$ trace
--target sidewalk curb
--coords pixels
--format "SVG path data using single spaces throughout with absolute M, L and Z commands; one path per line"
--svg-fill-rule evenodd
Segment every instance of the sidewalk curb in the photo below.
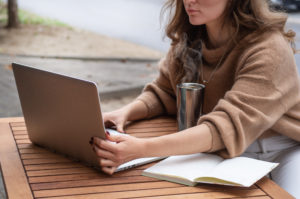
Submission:
M 51 59 L 57 59 L 68 60 L 66 59 L 72 60 L 91 61 L 112 61 L 127 62 L 125 61 L 134 62 L 155 62 L 159 61 L 159 58 L 142 58 L 124 57 L 97 57 L 71 56 L 60 56 L 42 55 L 32 55 L 20 54 L 16 54 L 0 53 L 0 56 L 20 57 L 31 58 Z

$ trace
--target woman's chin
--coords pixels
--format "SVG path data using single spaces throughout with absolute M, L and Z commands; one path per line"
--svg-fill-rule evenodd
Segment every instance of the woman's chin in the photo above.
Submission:
M 194 19 L 191 17 L 190 16 L 189 21 L 191 25 L 196 25 L 194 26 L 199 25 L 201 25 L 205 23 L 203 21 L 198 19 Z

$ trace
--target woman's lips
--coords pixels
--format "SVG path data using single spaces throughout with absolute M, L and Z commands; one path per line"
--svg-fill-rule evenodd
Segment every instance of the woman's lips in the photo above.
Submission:
M 191 9 L 187 9 L 188 14 L 194 14 L 198 12 L 197 10 Z

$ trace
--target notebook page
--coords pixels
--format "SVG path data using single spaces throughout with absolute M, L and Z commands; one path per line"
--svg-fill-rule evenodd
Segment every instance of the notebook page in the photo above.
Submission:
M 220 157 L 215 155 L 214 155 L 202 153 L 197 153 L 199 154 L 184 155 L 178 156 L 172 156 L 147 169 L 144 171 L 148 172 L 153 173 L 160 175 L 176 176 L 179 177 L 187 179 L 191 181 L 200 176 L 202 176 L 206 174 L 219 164 L 224 159 Z
M 212 171 L 212 175 L 208 177 L 213 177 L 243 185 L 244 186 L 249 187 L 261 178 L 267 174 L 279 164 L 277 163 L 273 163 L 254 159 L 245 157 L 235 157 L 237 158 L 227 159 L 225 160 L 221 163 Z

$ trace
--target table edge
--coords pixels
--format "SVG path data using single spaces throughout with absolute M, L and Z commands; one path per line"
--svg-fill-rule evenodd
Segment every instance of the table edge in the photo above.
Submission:
M 18 151 L 9 123 L 10 122 L 4 123 L 1 120 L 0 125 L 0 160 L 2 173 L 3 181 L 5 187 L 7 198 L 20 198 L 33 199 L 33 195 L 29 185 L 25 171 L 21 160 Z M 20 187 L 20 185 L 21 184 L 24 186 Z
M 294 199 L 294 197 L 288 193 L 288 192 L 278 185 L 273 181 L 267 177 L 262 178 L 262 179 L 255 183 L 258 187 L 266 193 L 273 198 L 279 198 L 290 199 Z
M 14 122 L 24 122 L 24 120 L 25 122 L 24 117 L 11 117 L 1 118 L 0 116 L 0 123 L 7 123 L 8 124 Z

